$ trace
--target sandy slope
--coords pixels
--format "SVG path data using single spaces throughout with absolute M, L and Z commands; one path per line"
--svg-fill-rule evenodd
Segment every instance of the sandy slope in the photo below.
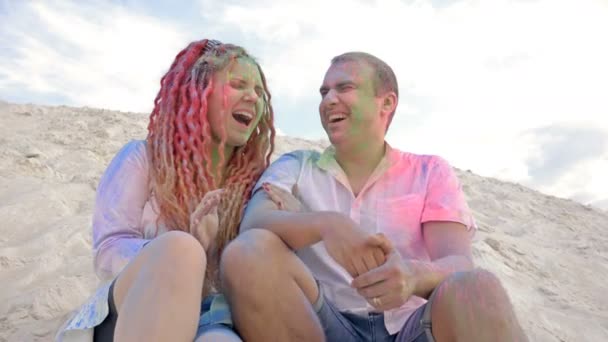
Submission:
M 146 134 L 147 115 L 83 108 L 18 105 L 0 102 L 0 285 L 0 341 L 23 341 L 50 340 L 61 321 L 91 293 L 97 281 L 92 271 L 90 220 L 95 188 L 101 174 L 116 151 L 130 139 L 142 139 Z M 520 318 L 533 341 L 608 341 L 608 299 L 604 295 L 608 281 L 608 214 L 571 201 L 549 197 L 521 186 L 458 171 L 480 227 L 474 245 L 475 263 L 496 273 L 507 287 Z M 280 153 L 299 148 L 322 148 L 323 143 L 279 136 L 276 151 Z

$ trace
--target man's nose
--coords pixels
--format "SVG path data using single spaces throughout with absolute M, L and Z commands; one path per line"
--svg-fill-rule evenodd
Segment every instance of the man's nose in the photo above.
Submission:
M 334 89 L 330 89 L 325 95 L 322 100 L 322 105 L 327 105 L 336 104 L 337 102 L 337 93 Z

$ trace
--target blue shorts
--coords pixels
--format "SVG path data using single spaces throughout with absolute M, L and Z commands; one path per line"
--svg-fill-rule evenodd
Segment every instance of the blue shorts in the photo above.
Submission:
M 408 319 L 402 328 L 399 333 L 392 335 L 386 330 L 384 322 L 384 315 L 381 313 L 370 313 L 366 316 L 362 316 L 340 311 L 329 301 L 325 297 L 319 286 L 319 298 L 313 306 L 319 318 L 328 341 L 353 342 L 366 341 L 381 342 L 435 342 L 431 329 L 431 307 L 434 296 L 434 292 L 431 296 L 428 302 L 416 310 Z
M 229 308 L 224 296 L 221 294 L 214 294 L 206 296 L 201 304 L 200 314 L 196 336 L 197 338 L 207 331 L 214 329 L 223 329 L 234 330 Z M 93 341 L 98 342 L 113 341 L 114 333 L 118 315 L 113 297 L 115 279 L 110 286 L 108 298 L 109 313 L 102 323 L 94 328 L 94 336 Z
M 234 330 L 233 322 L 232 322 L 230 310 L 225 298 L 222 294 L 214 294 L 206 296 L 201 305 L 201 311 L 196 336 L 198 337 L 207 331 L 214 329 L 223 329 Z

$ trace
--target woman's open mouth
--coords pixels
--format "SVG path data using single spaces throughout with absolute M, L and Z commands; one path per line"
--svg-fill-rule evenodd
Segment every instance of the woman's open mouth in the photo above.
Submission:
M 232 117 L 239 123 L 247 127 L 248 127 L 253 120 L 254 117 L 253 114 L 245 111 L 236 111 L 232 113 Z

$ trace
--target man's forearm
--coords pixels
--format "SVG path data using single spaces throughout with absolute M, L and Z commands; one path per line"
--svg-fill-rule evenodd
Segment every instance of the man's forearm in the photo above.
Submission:
M 416 278 L 416 288 L 414 292 L 415 295 L 426 299 L 438 285 L 445 279 L 455 272 L 472 270 L 474 266 L 472 260 L 466 256 L 458 255 L 451 255 L 429 262 L 414 260 L 410 261 L 409 264 Z
M 271 231 L 281 238 L 291 249 L 296 250 L 309 246 L 322 240 L 321 230 L 324 224 L 329 224 L 326 219 L 328 212 L 291 212 L 276 210 L 267 210 L 263 215 L 259 215 L 243 221 L 241 228 L 242 231 L 253 228 L 259 228 Z

